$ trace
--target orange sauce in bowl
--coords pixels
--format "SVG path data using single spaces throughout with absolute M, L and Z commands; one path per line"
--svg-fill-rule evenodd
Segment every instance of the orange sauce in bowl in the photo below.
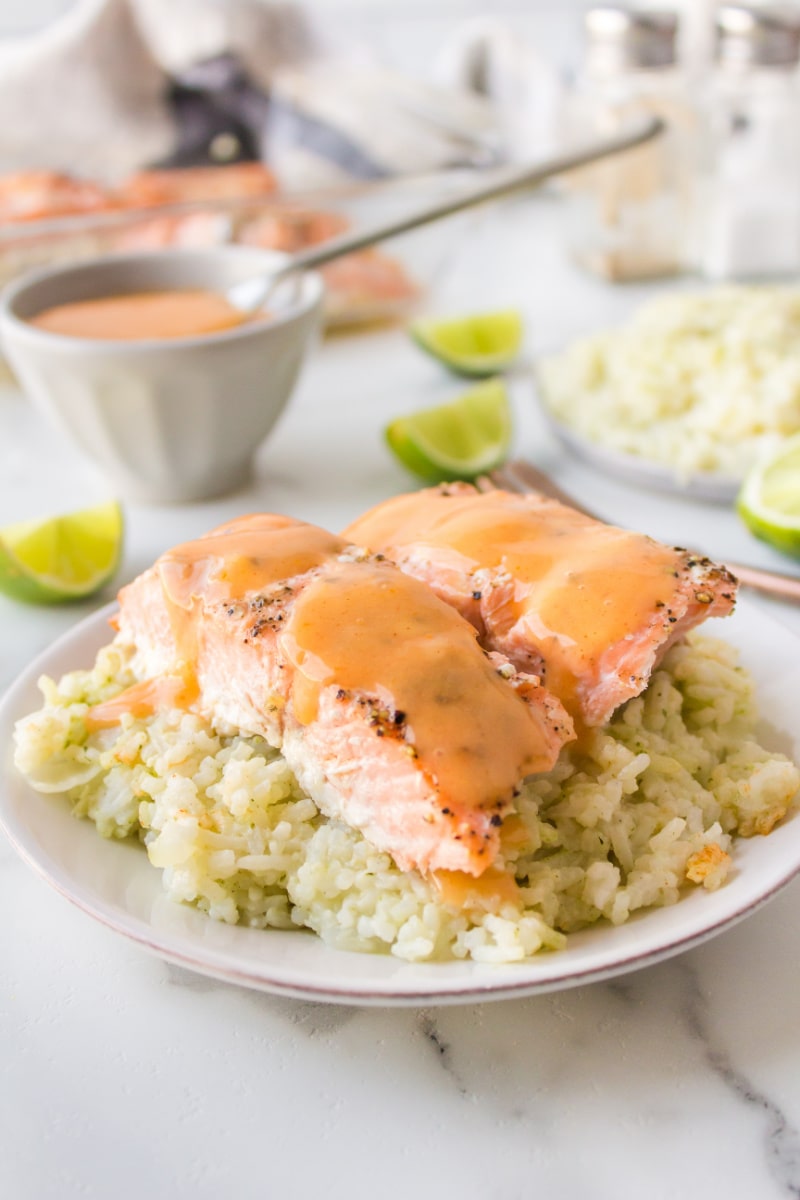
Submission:
M 235 307 L 223 295 L 204 289 L 188 289 L 145 292 L 109 296 L 63 304 L 48 308 L 31 318 L 29 323 L 43 330 L 61 335 L 87 339 L 110 340 L 138 340 L 184 338 L 216 333 L 238 327 L 250 318 Z

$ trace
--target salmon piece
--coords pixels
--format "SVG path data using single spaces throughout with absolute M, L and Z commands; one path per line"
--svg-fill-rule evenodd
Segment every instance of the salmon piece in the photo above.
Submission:
M 361 307 L 368 308 L 370 304 L 406 302 L 419 295 L 419 287 L 410 277 L 401 262 L 374 248 L 369 248 L 326 264 L 320 270 L 329 289 L 336 294 L 337 302 L 356 311 Z
M 325 241 L 346 231 L 349 226 L 348 220 L 338 213 L 301 209 L 276 209 L 259 214 L 243 224 L 237 235 L 237 242 L 290 253 Z
M 409 276 L 402 263 L 374 247 L 325 264 L 320 270 L 329 293 L 331 313 L 335 316 L 359 318 L 384 315 L 387 307 L 405 303 L 419 295 L 419 287 Z M 341 214 L 297 210 L 293 211 L 265 213 L 246 223 L 237 234 L 237 241 L 290 253 L 294 253 L 343 233 L 348 227 L 348 222 Z
M 75 178 L 64 173 L 41 169 L 13 172 L 0 176 L 0 223 L 42 220 L 101 211 L 114 207 L 114 202 L 110 193 L 99 184 Z
M 275 176 L 263 163 L 245 162 L 225 165 L 181 168 L 149 169 L 135 173 L 117 191 L 118 201 L 127 207 L 151 207 L 175 203 L 208 202 L 271 195 L 277 188 Z
M 273 173 L 262 163 L 239 163 L 219 166 L 140 171 L 134 174 L 117 189 L 107 188 L 96 182 L 77 178 L 65 173 L 44 169 L 35 169 L 8 173 L 0 177 L 0 222 L 36 220 L 130 208 L 149 208 L 182 203 L 198 203 L 272 196 L 278 186 Z M 164 245 L 182 242 L 181 226 L 189 217 L 168 219 L 153 236 L 153 245 Z M 194 231 L 187 244 L 197 244 Z
M 115 231 L 112 238 L 114 249 L 120 251 L 152 250 L 169 247 L 203 248 L 222 244 L 228 240 L 229 224 L 226 214 L 200 211 L 177 216 L 173 215 L 156 216 Z
M 728 570 L 683 549 L 667 547 L 646 536 L 597 522 L 541 494 L 481 493 L 469 485 L 456 483 L 397 497 L 368 512 L 345 529 L 344 536 L 358 545 L 386 555 L 406 571 L 427 584 L 475 627 L 484 646 L 506 655 L 520 671 L 535 673 L 578 721 L 591 726 L 605 724 L 619 705 L 643 691 L 655 667 L 671 644 L 708 617 L 728 615 L 733 609 L 737 584 Z
M 114 235 L 114 249 L 125 250 L 155 249 L 170 246 L 202 247 L 220 244 L 230 239 L 231 227 L 229 215 L 222 211 L 198 211 L 190 213 L 157 215 L 121 230 Z M 239 244 L 251 245 L 291 253 L 330 238 L 346 230 L 348 223 L 340 214 L 300 210 L 282 211 L 275 209 L 236 223 L 235 241 Z
M 402 869 L 462 871 L 479 877 L 498 855 L 500 827 L 523 777 L 552 767 L 563 744 L 575 734 L 568 713 L 533 677 L 517 671 L 502 654 L 482 651 L 473 628 L 428 588 L 381 558 L 356 553 L 342 538 L 289 518 L 262 514 L 243 518 L 171 551 L 120 592 L 119 638 L 136 646 L 135 670 L 142 681 L 131 690 L 129 709 L 139 715 L 160 701 L 189 706 L 217 725 L 263 736 L 281 750 L 303 786 L 326 815 L 360 830 L 376 846 L 391 853 Z M 89 723 L 96 728 L 120 719 L 127 706 L 125 694 L 89 712 Z

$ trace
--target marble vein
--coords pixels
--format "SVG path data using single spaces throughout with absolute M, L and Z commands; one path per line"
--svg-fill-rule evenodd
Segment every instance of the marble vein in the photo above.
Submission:
M 419 1012 L 417 1018 L 417 1025 L 422 1035 L 432 1048 L 443 1070 L 455 1083 L 459 1094 L 464 1097 L 470 1096 L 470 1092 L 461 1078 L 454 1065 L 451 1047 L 442 1034 L 431 1010 L 426 1009 Z
M 688 1032 L 702 1047 L 706 1062 L 721 1083 L 738 1099 L 755 1112 L 763 1114 L 766 1123 L 765 1142 L 765 1163 L 771 1177 L 784 1194 L 791 1197 L 800 1197 L 800 1133 L 792 1124 L 776 1101 L 752 1083 L 733 1061 L 727 1049 L 715 1041 L 710 1026 L 707 998 L 700 985 L 696 972 L 690 964 L 684 960 L 679 965 L 685 984 L 683 1015 Z

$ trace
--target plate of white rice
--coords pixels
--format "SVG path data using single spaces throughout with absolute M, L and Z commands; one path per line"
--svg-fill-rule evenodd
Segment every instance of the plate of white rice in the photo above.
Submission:
M 516 892 L 458 904 L 416 872 L 402 872 L 357 832 L 327 819 L 302 792 L 278 751 L 231 728 L 215 729 L 190 712 L 169 712 L 88 734 L 82 722 L 89 707 L 131 684 L 128 648 L 109 641 L 108 609 L 98 612 L 57 642 L 22 675 L 0 704 L 0 726 L 5 752 L 0 824 L 22 857 L 49 883 L 94 919 L 170 961 L 216 978 L 272 992 L 339 1003 L 397 1005 L 462 1003 L 538 993 L 603 979 L 656 962 L 719 933 L 764 904 L 800 870 L 800 820 L 796 808 L 800 730 L 795 701 L 800 642 L 745 601 L 714 637 L 698 634 L 671 650 L 644 694 L 624 706 L 610 724 L 564 752 L 553 771 L 525 782 L 503 844 L 504 865 L 516 880 Z
M 655 489 L 678 491 L 699 499 L 728 502 L 734 498 L 749 468 L 783 439 L 800 430 L 800 287 L 730 285 L 687 292 L 667 292 L 644 304 L 621 326 L 578 338 L 562 350 L 541 356 L 536 367 L 537 391 L 545 413 L 558 437 L 574 452 L 606 472 Z

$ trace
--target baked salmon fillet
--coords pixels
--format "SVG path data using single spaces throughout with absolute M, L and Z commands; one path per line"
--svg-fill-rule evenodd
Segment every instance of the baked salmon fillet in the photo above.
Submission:
M 521 671 L 534 673 L 580 723 L 591 726 L 605 724 L 619 705 L 642 692 L 663 654 L 678 639 L 709 616 L 724 616 L 733 610 L 737 583 L 728 570 L 681 548 L 671 548 L 641 534 L 606 525 L 540 494 L 519 495 L 500 490 L 483 493 L 466 484 L 451 484 L 396 497 L 367 512 L 343 532 L 348 541 L 390 557 L 405 572 L 426 583 L 475 627 L 485 648 L 502 653 Z
M 481 650 L 474 628 L 427 587 L 379 556 L 364 555 L 331 533 L 286 517 L 261 514 L 240 519 L 169 552 L 119 593 L 118 637 L 135 647 L 134 669 L 141 683 L 89 711 L 89 728 L 114 725 L 127 712 L 140 717 L 163 706 L 192 708 L 219 729 L 260 735 L 281 749 L 293 772 L 323 813 L 361 831 L 375 846 L 392 854 L 401 869 L 450 870 L 481 876 L 498 855 L 500 827 L 523 777 L 551 769 L 563 744 L 575 734 L 570 716 L 533 676 L 518 671 L 503 654 Z

